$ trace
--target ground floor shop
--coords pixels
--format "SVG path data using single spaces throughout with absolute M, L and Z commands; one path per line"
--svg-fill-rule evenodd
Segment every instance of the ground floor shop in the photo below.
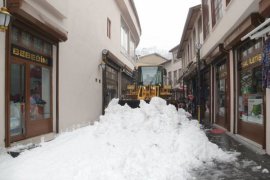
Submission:
M 268 112 L 270 99 L 269 92 L 269 71 L 269 53 L 270 41 L 267 36 L 259 36 L 256 38 L 251 38 L 249 37 L 241 40 L 241 38 L 258 26 L 259 24 L 252 24 L 260 19 L 258 15 L 251 14 L 243 23 L 241 23 L 237 29 L 241 29 L 241 31 L 237 30 L 233 32 L 225 39 L 224 44 L 218 46 L 213 51 L 209 53 L 209 57 L 204 57 L 210 66 L 210 84 L 211 104 L 210 106 L 212 110 L 210 114 L 212 124 L 224 129 L 231 134 L 262 150 L 270 153 L 270 132 L 269 127 L 270 117 Z
M 101 69 L 102 67 L 102 74 L 103 84 L 102 82 L 103 92 L 102 94 L 103 98 L 102 97 L 103 104 L 103 112 L 113 98 L 119 98 L 124 94 L 127 89 L 127 85 L 133 83 L 133 75 L 132 70 L 124 65 L 113 53 L 106 49 L 105 48 L 102 52 L 102 56 L 103 62 Z
M 49 133 L 58 131 L 56 114 L 57 100 L 56 92 L 57 86 L 57 62 L 58 42 L 61 41 L 58 37 L 63 37 L 49 27 L 43 26 L 41 28 L 39 23 L 32 23 L 29 19 L 21 18 L 15 11 L 13 16 L 15 20 L 13 20 L 8 30 L 3 38 L 6 40 L 2 47 L 5 51 L 5 57 L 1 58 L 1 65 L 3 67 L 3 76 L 1 76 L 1 82 L 5 82 L 0 91 L 2 95 L 3 93 L 5 98 L 1 98 L 4 111 L 1 115 L 1 126 L 4 133 L 0 135 L 1 146 L 10 146 L 11 143 Z

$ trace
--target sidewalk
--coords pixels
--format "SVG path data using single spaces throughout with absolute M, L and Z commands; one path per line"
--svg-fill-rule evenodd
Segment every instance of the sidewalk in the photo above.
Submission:
M 250 149 L 246 146 L 238 142 L 228 135 L 223 131 L 219 129 L 215 129 L 214 131 L 210 130 L 206 130 L 206 133 L 210 141 L 216 144 L 221 148 L 226 151 L 235 151 L 241 153 L 238 157 L 238 161 L 230 163 L 224 164 L 226 163 L 216 163 L 210 167 L 210 166 L 195 170 L 195 178 L 202 180 L 213 180 L 217 179 L 228 180 L 270 180 L 270 155 L 262 155 L 255 152 Z

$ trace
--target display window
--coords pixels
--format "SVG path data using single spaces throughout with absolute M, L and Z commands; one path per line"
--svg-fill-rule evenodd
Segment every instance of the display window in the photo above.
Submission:
M 224 127 L 224 128 L 228 128 L 228 125 L 229 123 L 227 119 L 227 100 L 226 98 L 228 93 L 227 90 L 228 83 L 227 80 L 227 66 L 226 61 L 222 61 L 222 62 L 217 64 L 216 67 L 216 108 L 216 123 Z
M 261 67 L 257 67 L 247 70 L 242 70 L 240 73 L 240 85 L 239 106 L 239 116 L 240 120 L 251 123 L 254 123 L 262 125 L 263 123 L 263 101 L 262 80 L 262 74 Z
M 9 66 L 7 95 L 8 93 L 8 112 L 9 134 L 10 142 L 12 142 L 39 135 L 53 131 L 52 130 L 52 44 L 44 38 L 36 33 L 27 30 L 19 26 L 13 26 L 10 35 L 10 54 L 8 66 Z
M 264 101 L 263 99 L 264 95 L 262 79 L 262 38 L 257 40 L 252 40 L 245 43 L 238 48 L 238 98 L 238 132 L 239 134 L 260 144 L 263 145 L 264 139 L 264 111 L 263 113 L 264 105 Z
M 240 48 L 239 53 L 240 51 L 239 66 L 239 100 L 238 98 L 239 106 L 239 120 L 250 123 L 255 123 L 261 125 L 263 124 L 263 100 L 262 77 L 262 70 L 261 65 L 262 57 L 261 53 L 262 43 L 261 39 L 256 41 L 250 41 Z
M 106 67 L 106 86 L 105 103 L 105 108 L 113 98 L 118 98 L 118 71 L 108 65 Z

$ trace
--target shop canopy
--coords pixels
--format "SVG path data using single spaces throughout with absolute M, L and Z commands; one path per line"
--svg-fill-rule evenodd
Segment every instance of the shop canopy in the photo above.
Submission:
M 241 41 L 243 41 L 248 38 L 252 39 L 256 39 L 262 37 L 263 37 L 269 33 L 270 31 L 270 18 L 267 18 L 264 22 L 250 32 L 243 37 L 242 36 Z

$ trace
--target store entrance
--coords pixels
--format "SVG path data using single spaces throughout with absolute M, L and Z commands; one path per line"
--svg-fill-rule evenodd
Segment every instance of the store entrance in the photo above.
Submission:
M 13 142 L 27 138 L 47 133 L 52 131 L 51 89 L 51 69 L 47 67 L 34 63 L 26 61 L 20 58 L 12 57 L 10 67 L 9 92 L 9 127 L 10 141 Z
M 228 110 L 227 106 L 228 102 L 228 85 L 227 74 L 226 61 L 223 61 L 223 62 L 216 65 L 216 119 L 216 124 L 217 124 L 227 129 L 229 129 Z

